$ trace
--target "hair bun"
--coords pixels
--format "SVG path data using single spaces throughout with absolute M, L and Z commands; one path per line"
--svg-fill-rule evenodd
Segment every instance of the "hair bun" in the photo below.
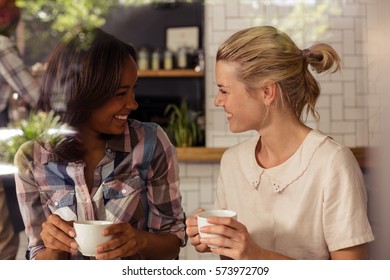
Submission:
M 303 49 L 301 52 L 304 59 L 309 63 L 313 61 L 318 61 L 318 62 L 323 60 L 323 55 L 320 53 L 315 54 L 309 49 Z

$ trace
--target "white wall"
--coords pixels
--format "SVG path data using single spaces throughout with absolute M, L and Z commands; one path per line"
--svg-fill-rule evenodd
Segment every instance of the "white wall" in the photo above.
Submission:
M 377 36 L 377 0 L 308 0 L 304 1 L 282 0 L 206 0 L 205 13 L 206 93 L 206 146 L 211 147 L 229 147 L 242 141 L 253 133 L 232 134 L 228 128 L 223 110 L 219 108 L 215 108 L 213 104 L 217 88 L 214 81 L 214 66 L 216 50 L 221 43 L 237 30 L 256 25 L 273 25 L 288 33 L 302 49 L 310 46 L 314 42 L 323 41 L 332 45 L 338 52 L 342 61 L 342 73 L 318 77 L 322 90 L 318 103 L 318 110 L 321 116 L 320 122 L 316 124 L 309 120 L 308 125 L 319 129 L 345 145 L 352 147 L 378 145 L 380 134 L 380 90 L 377 90 L 376 79 L 378 74 L 374 55 L 378 49 L 373 37 Z M 181 168 L 183 203 L 188 216 L 200 207 L 209 208 L 213 205 L 210 198 L 214 193 L 220 164 L 188 164 L 182 163 Z M 196 253 L 190 244 L 181 251 L 181 259 L 217 258 L 210 254 L 205 255 Z M 299 15 L 297 5 L 283 5 L 283 3 L 294 3 L 296 2 L 316 3 L 316 5 L 301 7 L 305 13 Z M 371 211 L 372 215 L 383 210 L 379 202 Z M 318 34 L 312 30 L 322 26 L 325 32 Z M 386 199 L 377 192 L 371 197 Z M 332 4 L 326 8 L 327 3 Z
M 370 30 L 375 27 L 370 23 L 370 14 L 375 6 L 375 0 L 335 0 L 331 1 L 315 0 L 297 1 L 235 0 L 221 1 L 207 1 L 205 16 L 205 41 L 207 62 L 206 75 L 206 91 L 207 147 L 225 147 L 241 142 L 249 134 L 233 134 L 229 132 L 223 110 L 214 107 L 213 103 L 217 89 L 214 80 L 214 70 L 215 54 L 218 47 L 228 36 L 241 29 L 257 25 L 272 25 L 288 33 L 301 49 L 308 48 L 312 43 L 322 41 L 329 43 L 338 51 L 342 61 L 342 72 L 338 74 L 317 76 L 320 82 L 322 90 L 318 103 L 318 110 L 321 116 L 319 124 L 310 121 L 306 122 L 311 126 L 319 129 L 344 144 L 351 147 L 376 145 L 378 133 L 378 119 L 377 110 L 379 105 L 377 96 L 369 92 L 369 58 L 365 53 L 370 35 Z M 308 4 L 300 9 L 304 12 L 300 14 L 297 4 L 271 4 L 285 2 L 330 3 L 328 7 L 322 6 L 324 10 L 320 12 L 321 4 L 312 5 Z M 319 34 L 318 28 L 324 28 L 323 32 Z
M 372 56 L 372 62 L 370 65 L 370 72 L 373 79 L 370 88 L 381 96 L 381 121 L 382 131 L 379 144 L 379 149 L 370 154 L 372 160 L 378 167 L 373 169 L 369 177 L 368 191 L 369 197 L 369 201 L 368 208 L 370 220 L 375 236 L 375 241 L 371 244 L 369 252 L 372 259 L 390 259 L 390 220 L 388 216 L 390 212 L 390 174 L 388 171 L 390 164 L 390 150 L 389 146 L 390 140 L 390 131 L 388 128 L 388 123 L 390 119 L 390 97 L 389 93 L 390 83 L 389 77 L 390 69 L 390 56 L 389 52 L 390 38 L 390 20 L 389 16 L 390 12 L 390 1 L 386 0 L 380 0 L 380 7 L 377 13 L 373 13 L 374 23 L 378 29 L 370 33 L 370 44 L 368 47 L 368 53 L 377 54 Z

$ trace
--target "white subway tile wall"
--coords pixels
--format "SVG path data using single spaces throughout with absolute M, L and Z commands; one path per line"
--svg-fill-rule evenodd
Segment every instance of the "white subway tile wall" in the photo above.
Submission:
M 318 124 L 309 116 L 306 122 L 310 127 L 319 129 L 345 145 L 352 147 L 377 145 L 380 130 L 379 95 L 375 88 L 376 71 L 373 58 L 376 49 L 371 46 L 375 42 L 376 14 L 376 0 L 290 1 L 275 0 L 271 1 L 249 0 L 237 0 L 219 1 L 205 0 L 205 39 L 206 67 L 206 147 L 229 147 L 241 142 L 255 133 L 232 134 L 229 130 L 223 110 L 213 105 L 217 89 L 214 72 L 215 55 L 219 44 L 235 32 L 241 29 L 255 25 L 272 25 L 289 33 L 302 49 L 309 47 L 312 43 L 321 41 L 329 43 L 338 51 L 342 61 L 342 72 L 331 75 L 317 75 L 322 91 L 318 103 L 318 111 L 321 117 Z M 199 207 L 212 208 L 219 169 L 219 163 L 208 164 L 182 163 L 180 167 L 181 175 L 181 190 L 183 194 L 183 203 L 187 216 L 192 215 Z M 198 254 L 190 243 L 181 250 L 180 259 L 216 259 L 215 254 Z M 303 1 L 305 16 L 297 17 L 296 3 Z M 323 34 L 317 34 L 313 31 L 320 26 L 325 28 Z M 321 10 L 322 16 L 312 16 Z M 323 9 L 326 3 L 330 3 L 330 7 Z
M 217 91 L 214 76 L 215 53 L 220 43 L 229 36 L 240 29 L 252 26 L 257 23 L 264 25 L 273 25 L 285 31 L 292 36 L 300 48 L 305 48 L 316 42 L 324 41 L 329 43 L 338 51 L 342 61 L 342 73 L 330 75 L 316 75 L 320 83 L 322 92 L 318 102 L 318 107 L 326 114 L 330 111 L 330 116 L 322 116 L 315 128 L 327 128 L 324 132 L 330 134 L 341 134 L 341 140 L 345 145 L 344 139 L 349 139 L 348 144 L 353 143 L 365 146 L 375 145 L 378 131 L 372 128 L 369 121 L 368 107 L 373 106 L 374 111 L 378 109 L 378 104 L 374 101 L 358 103 L 357 98 L 369 96 L 369 81 L 375 80 L 376 75 L 373 69 L 369 68 L 370 57 L 367 53 L 368 38 L 370 38 L 370 31 L 376 27 L 376 0 L 357 0 L 345 1 L 341 0 L 327 1 L 303 1 L 306 15 L 316 11 L 328 3 L 329 9 L 322 9 L 323 17 L 312 21 L 307 15 L 298 20 L 291 15 L 297 14 L 297 3 L 302 1 L 276 1 L 238 0 L 234 1 L 206 1 L 205 24 L 207 26 L 212 23 L 213 28 L 206 28 L 205 40 L 206 54 L 208 61 L 206 75 L 206 99 L 209 100 L 206 113 L 207 117 L 206 147 L 224 147 L 232 145 L 232 138 L 241 139 L 240 135 L 229 133 L 223 109 L 213 107 L 213 100 Z M 364 120 L 367 124 L 365 129 L 371 136 L 363 135 L 358 129 Z M 321 26 L 325 28 L 323 34 L 316 33 L 315 29 Z M 312 36 L 302 37 L 302 33 L 314 34 Z M 379 99 L 374 94 L 373 99 Z M 226 136 L 226 142 L 222 140 Z M 345 130 L 342 125 L 346 125 Z M 354 136 L 355 140 L 351 140 Z
M 200 163 L 181 163 L 179 166 L 181 181 L 182 203 L 186 213 L 186 216 L 193 216 L 196 211 L 200 208 L 209 209 L 213 209 L 213 205 L 215 196 L 215 188 L 217 183 L 219 170 L 219 163 L 210 163 L 206 164 Z M 188 259 L 192 260 L 201 259 L 219 259 L 219 257 L 211 253 L 198 253 L 191 244 L 189 239 L 187 246 L 181 249 L 179 258 L 182 260 Z

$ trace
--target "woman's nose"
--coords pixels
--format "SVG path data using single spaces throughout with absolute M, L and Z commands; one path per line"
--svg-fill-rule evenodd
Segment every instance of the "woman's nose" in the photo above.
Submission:
M 222 103 L 222 100 L 219 93 L 217 93 L 217 94 L 214 101 L 214 105 L 217 107 L 222 106 L 221 101 Z
M 134 97 L 133 96 L 129 98 L 128 99 L 126 103 L 126 108 L 132 110 L 136 110 L 138 108 L 138 104 Z

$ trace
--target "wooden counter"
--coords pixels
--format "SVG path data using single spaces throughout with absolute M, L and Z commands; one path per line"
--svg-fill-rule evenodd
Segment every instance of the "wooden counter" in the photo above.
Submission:
M 181 78 L 185 77 L 190 78 L 200 78 L 204 77 L 204 71 L 197 71 L 190 69 L 175 69 L 171 70 L 139 70 L 137 75 L 141 78 Z
M 178 155 L 178 157 L 179 161 L 198 162 L 219 162 L 221 158 L 223 153 L 227 148 L 217 148 L 195 147 L 188 147 L 186 148 L 178 147 L 176 148 Z
M 182 162 L 202 162 L 206 163 L 219 162 L 223 153 L 227 148 L 217 148 L 195 147 L 189 147 L 187 148 L 177 147 L 178 159 Z M 355 156 L 361 168 L 365 168 L 372 167 L 369 160 L 367 153 L 369 148 L 363 147 L 350 148 Z

